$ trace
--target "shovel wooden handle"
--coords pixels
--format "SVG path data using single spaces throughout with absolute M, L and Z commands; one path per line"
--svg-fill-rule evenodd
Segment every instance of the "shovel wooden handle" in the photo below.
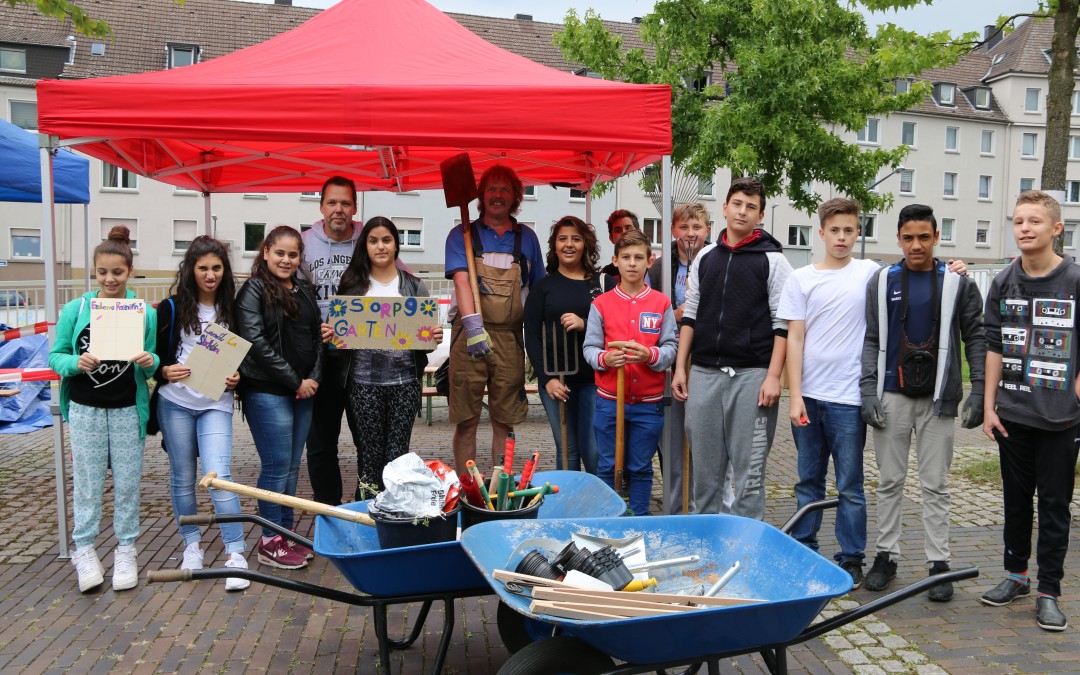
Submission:
M 376 522 L 367 514 L 354 511 L 292 496 L 286 495 L 217 478 L 216 472 L 210 472 L 199 481 L 199 485 L 206 489 L 213 488 L 255 498 L 311 513 L 342 519 L 369 526 L 374 527 Z
M 623 366 L 618 366 L 617 371 L 616 412 L 616 424 L 614 470 L 614 483 L 616 491 L 621 491 L 624 483 L 624 452 L 625 436 L 624 432 L 625 422 L 625 370 Z M 607 343 L 607 349 L 624 349 L 629 342 L 621 341 L 611 341 Z
M 480 303 L 480 296 L 478 284 L 478 278 L 473 250 L 471 221 L 469 219 L 468 204 L 460 204 L 462 226 L 463 230 L 463 239 L 470 287 L 474 304 L 474 312 L 483 320 Z

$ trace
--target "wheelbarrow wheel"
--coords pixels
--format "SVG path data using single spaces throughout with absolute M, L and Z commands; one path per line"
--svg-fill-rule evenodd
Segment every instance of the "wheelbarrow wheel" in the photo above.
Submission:
M 500 601 L 497 610 L 497 626 L 500 637 L 504 645 L 510 654 L 514 654 L 532 643 L 552 637 L 552 625 L 526 617 L 513 610 L 510 606 Z
M 531 643 L 510 657 L 498 671 L 498 675 L 597 675 L 611 670 L 615 664 L 610 657 L 589 645 L 581 639 L 567 636 L 558 636 Z

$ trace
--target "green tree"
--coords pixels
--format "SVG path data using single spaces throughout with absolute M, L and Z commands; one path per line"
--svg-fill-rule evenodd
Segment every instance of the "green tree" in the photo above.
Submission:
M 111 35 L 110 29 L 104 21 L 94 18 L 73 0 L 4 0 L 12 9 L 19 4 L 34 6 L 43 15 L 61 20 L 70 19 L 76 31 L 90 37 L 107 37 Z
M 913 107 L 928 93 L 929 83 L 915 83 L 907 92 L 897 93 L 896 80 L 909 78 L 928 68 L 948 66 L 968 49 L 977 36 L 968 33 L 955 39 L 945 32 L 922 36 L 887 23 L 871 35 L 862 15 L 843 0 L 660 0 L 639 27 L 646 49 L 625 49 L 620 36 L 611 34 L 591 9 L 581 17 L 571 9 L 554 41 L 568 58 L 607 78 L 636 83 L 664 83 L 672 86 L 673 162 L 697 176 L 711 176 L 718 167 L 727 167 L 736 175 L 760 175 L 770 195 L 785 192 L 800 210 L 814 210 L 819 199 L 804 189 L 809 182 L 828 183 L 872 209 L 888 208 L 893 196 L 870 192 L 867 186 L 904 159 L 907 149 L 871 149 L 843 140 L 840 134 L 863 128 L 868 117 L 881 117 Z M 878 10 L 927 3 L 931 0 L 861 0 L 862 5 Z M 713 84 L 701 86 L 710 73 Z
M 1074 75 L 1077 63 L 1076 44 L 1078 29 L 1078 0 L 1054 0 L 1046 9 L 1046 14 L 1054 18 L 1054 30 L 1051 47 L 1051 62 L 1048 76 L 1049 86 L 1047 100 L 1046 135 L 1044 149 L 1044 162 L 1041 175 L 1041 187 L 1045 190 L 1066 190 L 1069 139 L 1071 130 L 1072 96 L 1075 84 Z M 1059 238 L 1058 245 L 1063 241 Z

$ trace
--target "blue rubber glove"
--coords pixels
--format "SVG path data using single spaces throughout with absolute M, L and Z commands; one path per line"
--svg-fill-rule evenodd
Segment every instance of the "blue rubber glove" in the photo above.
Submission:
M 478 314 L 471 314 L 462 317 L 462 325 L 465 332 L 467 352 L 471 358 L 478 359 L 486 358 L 492 351 L 489 345 L 489 336 L 484 328 L 481 316 Z

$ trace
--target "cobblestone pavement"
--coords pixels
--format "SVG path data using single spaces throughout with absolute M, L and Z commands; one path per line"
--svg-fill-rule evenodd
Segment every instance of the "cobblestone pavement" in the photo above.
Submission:
M 442 609 L 434 607 L 417 645 L 392 654 L 389 670 L 379 663 L 371 611 L 255 584 L 243 593 L 226 594 L 221 581 L 140 585 L 134 590 L 114 594 L 107 581 L 100 591 L 82 596 L 77 590 L 73 566 L 57 557 L 51 429 L 20 436 L 0 436 L 0 617 L 0 673 L 118 672 L 249 673 L 315 672 L 418 673 L 429 669 L 443 625 Z M 960 466 L 996 455 L 996 448 L 977 432 L 958 429 L 954 463 L 952 525 L 953 567 L 978 565 L 983 576 L 957 585 L 955 599 L 942 605 L 916 597 L 789 650 L 789 669 L 797 673 L 966 673 L 1080 672 L 1080 643 L 1075 626 L 1057 635 L 1037 629 L 1030 598 L 1005 608 L 984 608 L 976 599 L 1001 576 L 1001 499 L 999 490 L 955 475 Z M 170 514 L 167 461 L 156 438 L 148 443 L 143 481 L 142 532 L 138 543 L 140 570 L 178 567 L 182 544 Z M 494 595 L 455 602 L 456 620 L 445 673 L 494 673 L 508 656 L 496 628 Z M 768 521 L 779 525 L 794 511 L 795 451 L 788 425 L 780 423 L 768 467 Z M 924 577 L 918 484 L 913 465 L 905 499 L 903 549 L 895 589 Z M 417 421 L 413 448 L 425 457 L 451 458 L 451 435 L 444 408 L 435 407 L 433 427 Z M 537 449 L 543 453 L 542 468 L 552 468 L 554 446 L 540 405 L 533 401 L 528 421 L 517 429 L 519 451 Z M 259 464 L 247 426 L 236 416 L 233 479 L 254 486 Z M 277 573 L 342 590 L 352 590 L 334 568 L 318 557 L 307 570 Z M 1080 626 L 1080 585 L 1075 554 L 1067 563 L 1061 606 Z M 869 440 L 866 463 L 870 550 L 873 546 L 876 475 Z M 116 542 L 110 526 L 110 491 L 98 550 L 109 573 Z M 766 672 L 759 656 L 744 656 L 723 662 L 723 673 Z M 861 589 L 830 604 L 825 616 L 870 601 L 878 595 Z M 416 614 L 416 605 L 392 609 L 389 627 L 400 634 Z M 208 565 L 222 565 L 224 556 L 216 529 L 206 536 Z M 832 516 L 827 514 L 822 531 L 823 554 L 833 554 Z M 310 497 L 305 465 L 301 471 L 300 496 Z M 305 516 L 298 523 L 300 533 L 312 535 L 312 520 Z M 490 438 L 484 424 L 479 445 L 482 449 Z M 207 494 L 199 494 L 201 508 L 210 509 Z M 343 457 L 353 454 L 351 443 L 343 443 Z M 257 536 L 247 527 L 247 541 L 253 545 Z M 242 498 L 245 508 L 254 511 L 254 501 Z M 786 398 L 782 400 L 781 420 L 786 419 Z

